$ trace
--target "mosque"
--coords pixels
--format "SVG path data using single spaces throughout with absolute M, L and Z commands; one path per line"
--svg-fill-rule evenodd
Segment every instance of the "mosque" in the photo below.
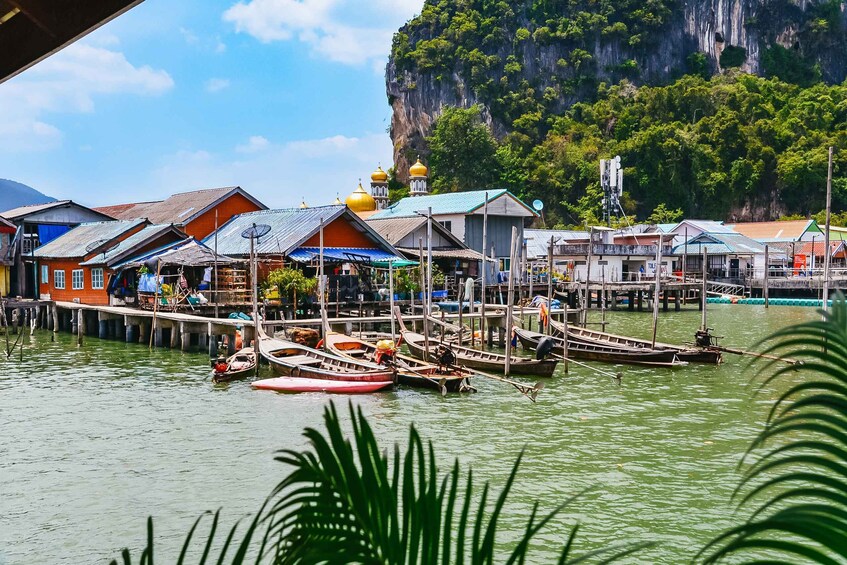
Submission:
M 348 208 L 362 218 L 366 219 L 379 211 L 388 207 L 389 203 L 388 174 L 380 166 L 371 174 L 370 193 L 362 187 L 361 178 L 357 188 L 343 201 L 337 196 L 333 204 L 338 205 L 346 204 Z M 424 196 L 429 194 L 428 187 L 428 169 L 418 158 L 417 162 L 410 167 L 410 196 Z M 304 200 L 299 208 L 308 208 Z

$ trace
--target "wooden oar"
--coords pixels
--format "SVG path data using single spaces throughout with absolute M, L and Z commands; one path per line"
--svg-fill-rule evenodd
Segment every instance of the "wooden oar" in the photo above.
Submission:
M 502 377 L 483 372 L 476 369 L 466 368 L 464 369 L 476 375 L 484 377 L 511 385 L 533 402 L 536 402 L 537 393 L 544 388 L 544 383 L 540 381 L 533 386 L 528 385 Z
M 793 365 L 797 365 L 802 363 L 801 361 L 792 359 L 784 358 L 778 356 L 735 349 L 719 346 L 711 346 L 711 348 L 723 352 L 739 355 L 746 355 L 778 361 L 781 361 Z

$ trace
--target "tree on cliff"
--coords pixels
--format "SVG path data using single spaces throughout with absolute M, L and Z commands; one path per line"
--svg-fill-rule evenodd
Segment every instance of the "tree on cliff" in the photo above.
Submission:
M 455 108 L 447 108 L 436 122 L 431 136 L 427 139 L 431 152 L 429 161 L 433 192 L 440 193 L 482 189 L 497 186 L 500 178 L 500 167 L 496 156 L 497 144 L 489 128 L 481 119 L 481 110 L 478 105 L 467 109 Z

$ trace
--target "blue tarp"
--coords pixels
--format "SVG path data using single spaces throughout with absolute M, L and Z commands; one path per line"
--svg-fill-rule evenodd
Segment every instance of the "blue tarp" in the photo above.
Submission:
M 378 249 L 348 248 L 324 248 L 324 260 L 330 262 L 352 262 L 379 263 L 387 266 L 387 261 L 390 259 L 399 265 L 401 261 L 405 261 L 403 257 L 398 257 L 388 252 Z M 300 262 L 309 262 L 318 260 L 319 252 L 319 248 L 315 247 L 300 247 L 288 254 L 289 259 Z
M 157 291 L 156 278 L 155 274 L 150 273 L 139 275 L 138 286 L 138 292 L 156 293 Z M 164 277 L 159 277 L 159 283 L 163 282 Z
M 70 230 L 70 226 L 58 225 L 37 225 L 38 230 L 39 244 L 42 245 L 46 244 L 64 234 Z

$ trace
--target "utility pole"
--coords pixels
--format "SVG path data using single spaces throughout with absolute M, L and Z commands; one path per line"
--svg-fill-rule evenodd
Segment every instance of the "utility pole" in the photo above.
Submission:
M 824 269 L 823 292 L 823 310 L 825 315 L 828 308 L 829 287 L 830 255 L 830 236 L 831 214 L 832 169 L 833 167 L 833 147 L 830 145 L 828 155 L 828 170 L 827 181 L 826 204 L 825 244 L 824 247 Z

